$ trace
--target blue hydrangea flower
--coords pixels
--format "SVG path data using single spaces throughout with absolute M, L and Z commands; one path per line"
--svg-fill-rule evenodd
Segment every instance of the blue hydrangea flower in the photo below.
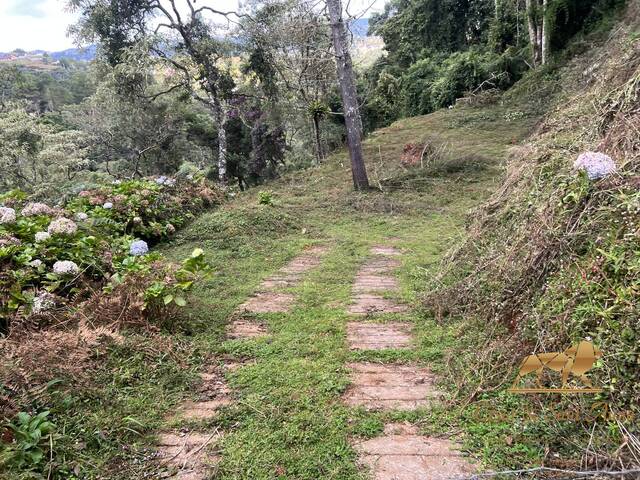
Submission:
M 142 240 L 135 240 L 135 241 L 131 243 L 129 251 L 130 255 L 137 256 L 145 255 L 149 250 L 148 246 L 146 242 Z
M 169 187 L 174 186 L 176 182 L 175 179 L 173 179 L 163 175 L 163 176 L 158 177 L 154 180 L 158 185 L 162 185 L 169 186 Z
M 574 168 L 577 170 L 584 170 L 590 180 L 595 180 L 606 177 L 612 173 L 616 172 L 617 168 L 615 163 L 611 157 L 605 154 L 598 152 L 585 152 L 580 155 L 574 163 Z

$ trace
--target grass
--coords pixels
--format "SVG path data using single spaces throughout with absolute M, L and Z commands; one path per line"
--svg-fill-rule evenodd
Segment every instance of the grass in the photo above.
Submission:
M 155 434 L 174 425 L 167 416 L 182 401 L 189 398 L 199 370 L 210 364 L 251 360 L 227 376 L 237 401 L 207 424 L 190 423 L 191 427 L 219 428 L 225 434 L 219 446 L 222 456 L 216 479 L 364 479 L 349 440 L 354 437 L 370 437 L 380 433 L 385 420 L 411 420 L 427 432 L 468 433 L 468 448 L 480 437 L 493 435 L 493 444 L 503 440 L 506 426 L 465 428 L 461 411 L 453 409 L 425 410 L 407 413 L 370 413 L 343 405 L 339 397 L 349 384 L 345 363 L 355 360 L 420 361 L 443 373 L 443 350 L 457 344 L 455 326 L 438 325 L 420 310 L 420 297 L 444 253 L 462 234 L 467 212 L 485 199 L 499 181 L 509 148 L 525 137 L 538 118 L 531 113 L 509 116 L 510 108 L 498 104 L 481 110 L 465 107 L 400 121 L 374 134 L 363 144 L 373 185 L 382 185 L 382 191 L 352 192 L 346 154 L 337 152 L 324 165 L 287 175 L 269 185 L 273 205 L 260 205 L 258 191 L 246 191 L 221 209 L 204 214 L 163 249 L 169 257 L 181 258 L 197 246 L 203 248 L 216 274 L 197 288 L 192 302 L 176 330 L 149 337 L 142 334 L 128 333 L 125 343 L 101 355 L 95 383 L 67 398 L 55 398 L 53 412 L 62 435 L 54 448 L 61 478 L 101 478 L 126 479 L 158 475 L 158 465 L 151 460 Z M 349 352 L 345 329 L 353 279 L 372 244 L 390 244 L 407 251 L 397 272 L 401 285 L 400 298 L 415 308 L 409 313 L 382 316 L 381 321 L 401 318 L 415 323 L 416 348 L 409 351 Z M 330 247 L 321 264 L 293 289 L 297 303 L 289 313 L 256 315 L 254 319 L 268 325 L 269 336 L 250 340 L 226 340 L 224 330 L 235 309 L 255 291 L 261 281 L 311 244 Z M 400 157 L 404 145 L 425 140 L 446 145 L 442 155 L 425 168 L 401 166 Z M 495 455 L 490 447 L 472 450 L 490 464 Z

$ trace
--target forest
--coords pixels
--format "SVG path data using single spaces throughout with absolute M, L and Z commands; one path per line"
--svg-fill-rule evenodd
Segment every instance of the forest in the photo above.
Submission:
M 324 479 L 637 478 L 640 474 L 640 322 L 640 3 L 636 0 L 389 0 L 377 6 L 333 0 L 250 0 L 231 8 L 210 0 L 60 0 L 60 6 L 75 16 L 67 35 L 96 56 L 89 60 L 43 55 L 34 64 L 0 58 L 0 479 Z

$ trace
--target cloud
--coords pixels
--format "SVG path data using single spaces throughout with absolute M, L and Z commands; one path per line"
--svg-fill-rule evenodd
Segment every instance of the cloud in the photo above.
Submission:
M 13 1 L 5 12 L 7 15 L 14 16 L 23 16 L 37 18 L 43 18 L 47 16 L 46 5 L 46 0 L 13 0 Z
M 69 13 L 65 8 L 66 1 L 62 0 L 11 0 L 7 4 L 5 0 L 0 0 L 0 51 L 11 51 L 17 48 L 28 50 L 40 49 L 54 51 L 66 49 L 73 46 L 73 39 L 67 36 L 68 27 L 77 20 L 77 15 Z

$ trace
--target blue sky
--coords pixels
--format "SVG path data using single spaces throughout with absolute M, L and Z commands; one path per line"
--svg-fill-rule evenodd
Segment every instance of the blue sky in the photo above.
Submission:
M 63 50 L 74 46 L 74 40 L 66 35 L 69 25 L 75 22 L 76 17 L 66 10 L 66 2 L 62 0 L 0 0 L 0 51 L 5 52 L 20 48 L 27 50 L 40 49 L 50 51 Z M 350 12 L 355 13 L 370 6 L 372 0 L 350 0 Z M 205 0 L 201 3 L 211 2 L 221 9 L 234 9 L 238 0 Z M 381 9 L 385 0 L 376 0 L 372 12 Z

